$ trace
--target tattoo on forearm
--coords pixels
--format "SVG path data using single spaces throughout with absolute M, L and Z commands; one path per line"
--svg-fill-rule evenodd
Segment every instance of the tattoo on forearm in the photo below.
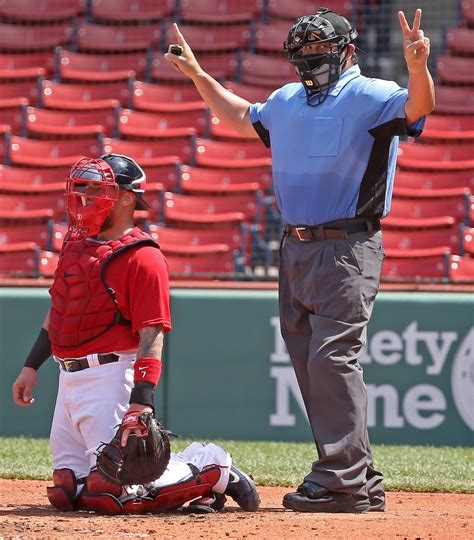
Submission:
M 140 340 L 138 349 L 137 358 L 150 357 L 161 359 L 164 338 L 161 326 L 152 326 L 140 329 L 139 332 Z

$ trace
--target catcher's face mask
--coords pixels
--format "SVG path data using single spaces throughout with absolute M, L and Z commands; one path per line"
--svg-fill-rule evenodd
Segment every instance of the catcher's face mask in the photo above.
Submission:
M 93 236 L 97 235 L 119 196 L 119 186 L 116 182 L 114 173 L 111 167 L 103 159 L 81 158 L 72 168 L 67 183 L 69 230 L 74 238 L 78 239 L 86 236 Z
M 357 32 L 344 17 L 330 11 L 326 8 L 322 8 L 313 16 L 307 16 L 299 18 L 292 27 L 284 44 L 284 49 L 290 62 L 294 67 L 304 86 L 307 98 L 308 105 L 315 106 L 323 102 L 328 96 L 330 87 L 339 79 L 346 60 L 344 53 L 345 47 L 357 38 Z M 319 45 L 319 50 L 306 52 L 305 47 L 309 45 Z M 318 93 L 317 99 L 309 100 Z

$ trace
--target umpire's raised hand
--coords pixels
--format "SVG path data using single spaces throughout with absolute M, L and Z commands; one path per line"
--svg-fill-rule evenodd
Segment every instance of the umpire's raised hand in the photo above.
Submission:
M 412 28 L 409 26 L 403 11 L 399 11 L 398 14 L 399 20 L 403 35 L 403 50 L 406 63 L 409 70 L 425 67 L 430 53 L 430 42 L 429 38 L 425 37 L 423 31 L 420 27 L 421 23 L 422 10 L 417 8 L 414 18 Z
M 176 70 L 181 71 L 186 75 L 191 78 L 200 73 L 202 73 L 202 70 L 193 53 L 191 48 L 186 41 L 183 35 L 180 31 L 177 24 L 173 22 L 173 31 L 174 31 L 177 43 L 182 49 L 180 56 L 171 52 L 176 45 L 174 44 L 170 45 L 168 51 L 164 56 L 166 60 L 170 62 L 174 66 Z

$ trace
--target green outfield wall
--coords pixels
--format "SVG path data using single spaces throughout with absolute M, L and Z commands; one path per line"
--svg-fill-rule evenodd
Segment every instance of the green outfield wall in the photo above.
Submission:
M 273 291 L 197 290 L 173 289 L 171 298 L 174 329 L 165 342 L 164 363 L 165 367 L 157 394 L 157 413 L 172 431 L 184 437 L 255 440 L 308 441 L 311 437 L 291 363 L 279 331 L 277 293 Z M 362 361 L 368 389 L 368 422 L 372 442 L 392 444 L 474 445 L 474 301 L 472 295 L 455 293 L 385 293 L 379 295 L 369 329 L 369 344 Z M 52 360 L 40 370 L 35 404 L 27 409 L 14 406 L 11 396 L 11 385 L 37 333 L 49 304 L 47 289 L 0 288 L 0 327 L 2 376 L 0 384 L 0 435 L 20 435 L 47 436 L 51 422 L 57 385 L 57 368 Z

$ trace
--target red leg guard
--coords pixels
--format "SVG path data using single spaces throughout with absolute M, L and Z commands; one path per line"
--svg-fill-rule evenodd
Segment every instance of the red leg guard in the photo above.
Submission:
M 97 469 L 92 469 L 89 473 L 86 483 L 86 489 L 88 494 L 99 494 L 105 493 L 113 495 L 116 497 L 120 496 L 122 492 L 122 486 L 118 484 L 114 484 L 105 479 L 99 472 Z
M 160 513 L 168 511 L 179 507 L 188 502 L 205 495 L 209 495 L 220 477 L 221 471 L 219 467 L 213 466 L 195 475 L 193 478 L 182 482 L 161 488 L 158 488 L 155 495 L 150 494 L 149 496 L 142 498 L 132 498 L 123 502 L 123 508 L 125 513 L 129 514 Z
M 123 507 L 119 500 L 112 495 L 107 493 L 95 494 L 90 494 L 86 493 L 79 498 L 80 509 L 91 511 L 103 514 L 112 515 L 123 514 Z
M 47 487 L 47 495 L 50 502 L 54 507 L 61 511 L 71 511 L 76 509 L 75 498 L 78 484 L 74 472 L 70 469 L 64 468 L 53 471 L 53 480 L 54 486 L 50 487 Z
M 93 511 L 102 514 L 115 515 L 123 513 L 123 507 L 118 498 L 122 492 L 122 486 L 108 481 L 99 473 L 97 469 L 92 469 L 86 479 L 86 486 L 78 501 L 78 505 L 81 510 Z

